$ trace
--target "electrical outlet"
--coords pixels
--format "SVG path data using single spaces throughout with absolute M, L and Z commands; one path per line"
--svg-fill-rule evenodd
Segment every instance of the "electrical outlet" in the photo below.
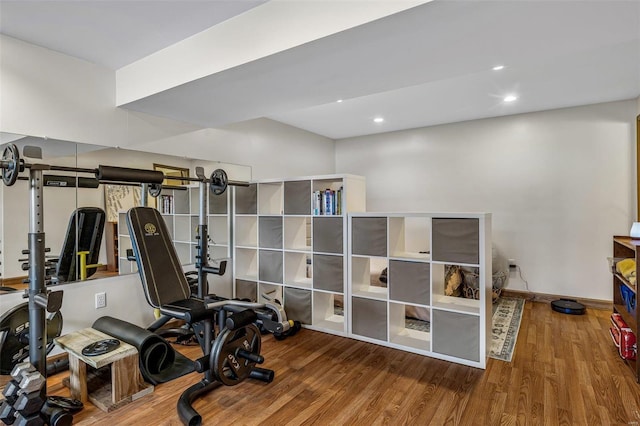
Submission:
M 105 292 L 95 293 L 95 308 L 97 309 L 106 307 L 106 294 Z

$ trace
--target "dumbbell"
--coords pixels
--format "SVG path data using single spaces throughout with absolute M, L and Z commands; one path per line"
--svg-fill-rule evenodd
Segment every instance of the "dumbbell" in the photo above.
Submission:
M 19 413 L 15 416 L 15 421 L 12 426 L 44 426 L 46 421 L 41 417 L 39 412 L 30 416 L 24 416 Z
M 0 421 L 6 425 L 12 425 L 15 420 L 15 411 L 12 405 L 5 399 L 0 406 Z
M 35 367 L 31 363 L 27 362 L 23 362 L 16 365 L 12 370 L 10 374 L 12 378 L 6 385 L 2 393 L 8 403 L 11 405 L 14 403 L 18 396 L 20 389 L 21 389 L 20 384 L 25 375 L 31 373 L 35 371 Z
M 28 393 L 23 393 L 18 397 L 16 401 L 13 405 L 14 410 L 20 414 L 24 417 L 29 417 L 35 414 L 38 414 L 46 402 L 46 398 L 41 390 L 36 391 Z
M 42 407 L 41 414 L 45 420 L 45 423 L 52 426 L 70 426 L 73 421 L 73 415 L 68 411 L 64 409 L 49 405 L 49 401 Z
M 46 382 L 46 378 L 38 371 L 34 371 L 23 375 L 22 379 L 19 384 L 18 395 L 24 394 L 28 394 L 33 393 L 40 390 L 45 386 Z

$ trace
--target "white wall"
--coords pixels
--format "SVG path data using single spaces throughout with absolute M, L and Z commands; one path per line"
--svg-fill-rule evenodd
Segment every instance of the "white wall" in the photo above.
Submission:
M 0 87 L 2 94 L 0 101 L 1 131 L 36 136 L 48 136 L 49 138 L 107 146 L 123 146 L 196 130 L 197 126 L 115 108 L 115 71 L 0 34 Z
M 460 211 L 465 212 L 484 211 L 493 213 L 493 241 L 506 257 L 515 259 L 533 292 L 606 300 L 612 300 L 611 280 L 606 258 L 611 255 L 612 235 L 626 235 L 635 216 L 635 129 L 636 101 L 632 100 L 453 124 L 340 140 L 336 143 L 336 172 L 364 175 L 367 180 L 367 211 Z M 524 284 L 515 273 L 511 273 L 509 289 L 524 290 Z
M 327 138 L 268 119 L 256 119 L 216 129 L 205 129 L 137 145 L 133 148 L 151 152 L 160 152 L 172 155 L 250 165 L 252 169 L 254 179 L 276 178 L 334 173 L 334 156 L 335 142 Z

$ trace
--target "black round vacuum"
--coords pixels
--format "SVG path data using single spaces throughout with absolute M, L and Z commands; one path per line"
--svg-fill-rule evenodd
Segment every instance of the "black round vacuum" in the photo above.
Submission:
M 581 315 L 585 313 L 586 309 L 583 304 L 579 303 L 575 300 L 569 299 L 560 299 L 551 302 L 551 307 L 554 311 L 566 314 L 577 315 Z

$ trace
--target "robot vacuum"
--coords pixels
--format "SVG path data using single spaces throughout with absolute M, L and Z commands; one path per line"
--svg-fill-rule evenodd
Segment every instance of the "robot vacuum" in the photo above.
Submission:
M 585 313 L 586 309 L 583 304 L 579 303 L 575 300 L 569 299 L 560 299 L 551 302 L 551 307 L 554 311 L 566 314 L 577 315 L 581 315 Z

